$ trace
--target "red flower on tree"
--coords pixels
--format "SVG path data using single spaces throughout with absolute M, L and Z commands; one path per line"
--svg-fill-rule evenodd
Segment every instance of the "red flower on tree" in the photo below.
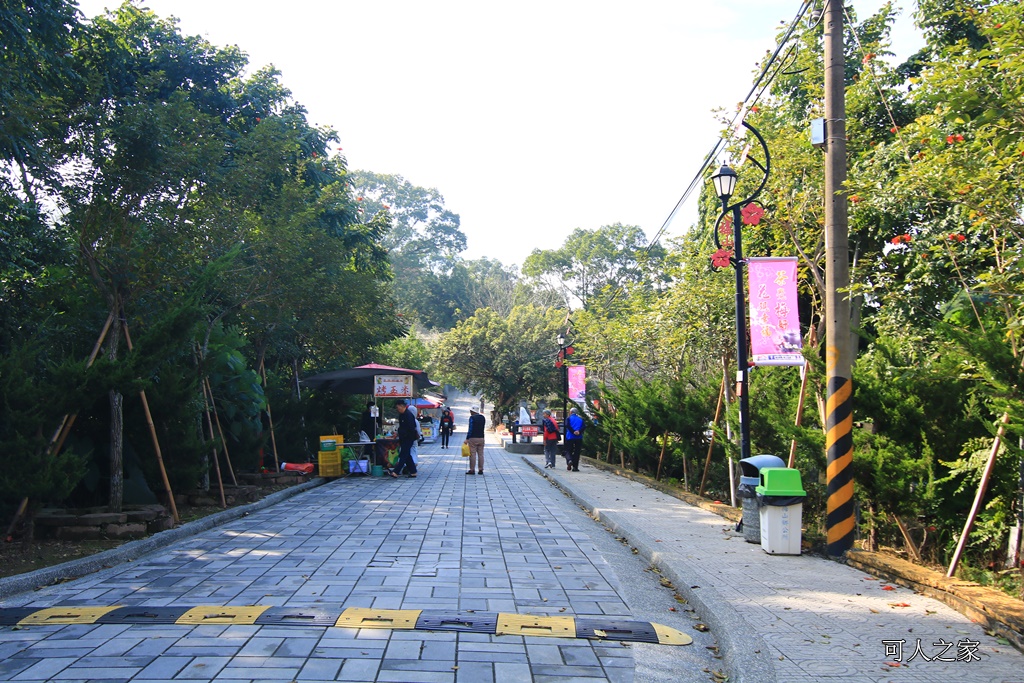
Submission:
M 954 233 L 948 236 L 949 241 L 964 242 L 966 238 L 964 234 Z
M 764 209 L 758 205 L 752 203 L 744 207 L 741 212 L 742 218 L 742 222 L 746 225 L 758 225 L 764 214 Z

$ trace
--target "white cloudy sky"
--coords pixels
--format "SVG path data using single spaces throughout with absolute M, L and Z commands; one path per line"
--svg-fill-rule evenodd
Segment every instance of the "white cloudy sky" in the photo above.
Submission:
M 460 218 L 469 243 L 466 258 L 488 257 L 519 265 L 533 248 L 556 248 L 575 227 L 590 229 L 616 222 L 641 226 L 651 238 L 662 226 L 720 133 L 713 109 L 733 109 L 749 90 L 757 60 L 773 48 L 779 25 L 795 17 L 802 0 L 632 0 L 521 0 L 515 3 L 463 0 L 143 0 L 158 15 L 179 17 L 183 33 L 203 35 L 216 45 L 239 45 L 249 56 L 252 69 L 273 63 L 296 99 L 308 109 L 311 123 L 336 128 L 350 168 L 400 174 L 416 185 L 437 188 Z M 910 18 L 911 0 L 896 0 L 906 8 L 896 33 L 896 52 L 905 57 L 919 45 Z M 683 233 L 697 219 L 695 195 L 670 224 L 667 235 Z M 90 17 L 118 4 L 115 0 L 78 0 L 83 13 Z M 862 17 L 874 12 L 883 0 L 847 1 Z

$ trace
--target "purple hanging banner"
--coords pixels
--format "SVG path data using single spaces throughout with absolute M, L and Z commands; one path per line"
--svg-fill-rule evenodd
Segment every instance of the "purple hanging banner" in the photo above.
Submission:
M 570 400 L 578 402 L 584 401 L 586 393 L 585 374 L 585 366 L 581 365 L 573 365 L 567 367 L 568 375 L 568 396 Z
M 750 315 L 751 360 L 756 365 L 804 365 L 797 302 L 797 269 L 798 259 L 794 257 L 748 258 L 748 267 Z

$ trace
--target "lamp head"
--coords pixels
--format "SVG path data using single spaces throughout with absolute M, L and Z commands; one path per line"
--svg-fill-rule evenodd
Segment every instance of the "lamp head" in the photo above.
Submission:
M 559 334 L 556 341 L 560 347 L 565 345 L 566 339 L 566 338 L 563 334 Z
M 738 177 L 735 171 L 727 164 L 723 164 L 711 179 L 714 184 L 716 193 L 725 205 L 728 201 L 729 197 L 733 194 L 737 181 Z

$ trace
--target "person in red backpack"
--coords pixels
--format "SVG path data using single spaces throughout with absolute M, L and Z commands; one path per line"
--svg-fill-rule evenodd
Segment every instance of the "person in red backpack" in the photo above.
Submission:
M 545 460 L 545 468 L 554 468 L 557 451 L 557 447 L 560 434 L 558 425 L 550 410 L 546 408 L 543 412 L 542 424 Z

